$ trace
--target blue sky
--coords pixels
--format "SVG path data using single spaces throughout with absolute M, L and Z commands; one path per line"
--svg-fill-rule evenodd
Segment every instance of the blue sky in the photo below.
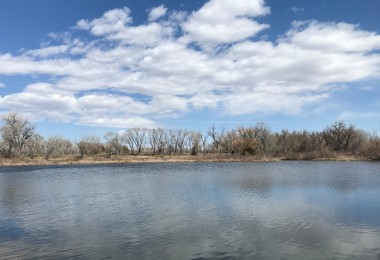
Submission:
M 0 113 L 17 112 L 35 122 L 38 131 L 46 136 L 62 135 L 75 139 L 88 135 L 102 135 L 109 131 L 117 131 L 131 127 L 149 127 L 184 128 L 204 130 L 213 123 L 230 128 L 264 122 L 274 131 L 284 128 L 318 130 L 337 120 L 343 120 L 369 131 L 380 129 L 380 20 L 378 13 L 380 2 L 376 0 L 345 0 L 307 1 L 249 0 L 171 1 L 71 0 L 62 1 L 40 0 L 29 1 L 13 0 L 1 0 L 0 8 Z

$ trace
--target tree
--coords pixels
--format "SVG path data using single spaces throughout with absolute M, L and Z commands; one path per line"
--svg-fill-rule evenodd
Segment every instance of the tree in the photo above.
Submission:
M 165 153 L 165 150 L 167 146 L 167 141 L 166 143 L 167 137 L 167 132 L 162 128 L 158 128 L 157 131 L 157 149 L 158 153 L 163 154 Z
M 108 132 L 104 137 L 104 138 L 106 141 L 106 145 L 107 157 L 108 155 L 109 159 L 114 152 L 118 157 L 120 155 L 121 145 L 121 137 L 118 133 Z
M 203 153 L 204 155 L 206 154 L 207 140 L 208 137 L 207 134 L 201 134 L 200 139 L 201 137 L 201 141 Z
M 33 125 L 27 120 L 15 113 L 12 113 L 7 115 L 2 118 L 3 125 L 0 129 L 3 144 L 2 147 L 2 152 L 6 158 L 10 158 L 19 155 L 27 140 L 32 137 L 35 133 L 35 129 Z
M 188 136 L 188 131 L 186 130 L 178 129 L 178 130 L 174 132 L 175 136 L 174 140 L 175 153 L 177 153 L 182 154 L 184 151 L 186 140 Z
M 202 135 L 200 132 L 198 132 L 195 131 L 190 134 L 191 150 L 191 154 L 193 155 L 197 155 L 201 149 L 201 145 Z
M 33 159 L 37 156 L 42 155 L 44 152 L 44 145 L 45 141 L 43 137 L 39 134 L 35 134 L 28 138 L 23 148 L 23 155 L 26 156 L 31 157 L 29 158 Z
M 219 134 L 217 131 L 215 125 L 212 125 L 209 129 L 207 133 L 212 139 L 212 148 L 213 152 L 217 152 L 220 153 L 221 151 L 220 147 L 221 145 L 221 141 L 224 134 L 225 128 L 221 128 L 221 132 Z
M 80 142 L 77 143 L 77 144 L 79 151 L 80 156 L 83 160 L 84 155 L 96 155 L 102 151 L 103 147 L 103 145 L 102 145 L 99 137 L 95 136 L 90 136 L 88 137 L 83 137 Z
M 323 136 L 325 141 L 327 145 L 333 149 L 335 151 L 348 151 L 355 138 L 357 134 L 357 130 L 356 130 L 354 125 L 345 126 L 347 125 L 342 121 L 338 121 L 333 124 L 325 129 L 323 132 Z
M 257 140 L 257 147 L 259 151 L 265 154 L 266 152 L 267 154 L 268 146 L 269 142 L 268 141 L 270 135 L 270 131 L 268 127 L 263 123 L 257 123 L 255 127 L 253 129 L 254 133 L 253 137 Z
M 75 152 L 72 144 L 71 141 L 63 137 L 57 136 L 52 136 L 54 137 L 49 137 L 49 138 L 45 143 L 45 158 L 46 160 L 50 158 L 52 156 L 54 157 L 61 156 L 69 154 L 73 154 Z
M 251 128 L 239 127 L 237 130 L 237 138 L 233 143 L 234 149 L 237 149 L 241 155 L 246 155 L 250 154 L 251 155 L 255 154 L 258 144 L 256 137 L 256 130 L 255 128 Z

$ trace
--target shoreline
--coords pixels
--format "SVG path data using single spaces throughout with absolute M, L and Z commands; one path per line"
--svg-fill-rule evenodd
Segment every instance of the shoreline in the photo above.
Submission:
M 317 158 L 305 159 L 296 158 L 292 159 L 280 157 L 266 157 L 244 156 L 217 155 L 211 154 L 213 155 L 200 155 L 196 156 L 186 155 L 140 155 L 133 156 L 133 155 L 120 156 L 111 158 L 106 158 L 103 156 L 89 156 L 82 159 L 77 159 L 73 157 L 64 157 L 52 158 L 47 160 L 42 158 L 28 159 L 6 159 L 0 160 L 0 167 L 29 166 L 69 165 L 114 164 L 137 163 L 169 163 L 192 162 L 268 162 L 293 161 L 375 161 L 363 157 L 355 156 L 347 156 L 341 155 L 328 158 Z

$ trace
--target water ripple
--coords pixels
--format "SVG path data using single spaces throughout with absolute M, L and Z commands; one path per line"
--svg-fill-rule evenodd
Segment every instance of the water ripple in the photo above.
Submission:
M 279 162 L 275 163 L 212 163 L 136 164 L 40 167 L 18 167 L 1 169 L 0 178 L 0 259 L 44 259 L 59 258 L 82 259 L 341 259 L 380 259 L 380 168 L 380 164 L 357 162 Z

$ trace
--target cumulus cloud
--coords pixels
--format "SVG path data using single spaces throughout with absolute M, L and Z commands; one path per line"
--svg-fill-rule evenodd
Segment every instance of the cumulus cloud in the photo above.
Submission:
M 132 23 L 133 20 L 130 16 L 130 9 L 126 7 L 121 9 L 116 9 L 108 11 L 100 18 L 89 21 L 83 19 L 77 22 L 77 27 L 81 29 L 87 30 L 91 30 L 94 35 L 101 36 L 113 33 L 124 29 L 127 24 Z
M 269 28 L 269 25 L 265 24 L 261 24 L 255 21 L 251 18 L 268 14 L 271 10 L 267 7 L 266 7 L 263 0 L 242 0 L 238 1 L 230 0 L 212 0 L 207 3 L 199 10 L 193 13 L 189 19 L 181 25 L 182 27 L 186 34 L 185 33 L 184 41 L 200 43 L 200 45 L 209 43 L 216 44 L 230 43 L 240 41 L 256 35 L 260 31 Z
M 3 83 L 1 82 L 0 82 L 0 88 L 3 88 L 7 86 Z
M 35 57 L 47 57 L 65 53 L 68 51 L 69 47 L 68 45 L 62 45 L 58 46 L 51 46 L 44 48 L 34 50 L 30 50 L 25 53 L 27 55 L 29 55 Z
M 296 46 L 309 49 L 314 49 L 332 52 L 367 52 L 373 50 L 380 49 L 380 37 L 375 33 L 361 30 L 359 26 L 345 23 L 344 22 L 338 23 L 320 23 L 316 21 L 303 21 L 299 22 L 293 22 L 292 29 L 287 32 L 285 40 L 289 41 Z
M 81 20 L 77 23 L 77 27 L 83 30 L 89 30 L 93 35 L 106 37 L 109 40 L 121 41 L 127 44 L 136 45 L 146 45 L 150 46 L 158 43 L 161 39 L 169 37 L 172 33 L 172 28 L 164 26 L 155 22 L 144 25 L 131 26 L 132 20 L 129 9 L 125 7 L 122 9 L 116 9 L 106 12 L 102 17 L 91 21 Z M 152 21 L 158 19 L 158 12 L 155 7 L 152 11 L 156 16 Z M 160 7 L 163 8 L 166 13 L 166 8 Z M 158 10 L 162 10 L 158 6 Z
M 149 21 L 136 25 L 132 23 L 131 11 L 127 8 L 116 9 L 106 12 L 102 17 L 92 20 L 78 20 L 75 30 L 90 34 L 89 38 L 62 37 L 62 42 L 56 45 L 45 45 L 38 49 L 25 51 L 20 55 L 0 54 L 0 75 L 48 75 L 48 79 L 25 87 L 23 91 L 0 96 L 0 109 L 16 111 L 32 117 L 37 120 L 47 118 L 52 120 L 96 126 L 111 126 L 121 128 L 130 126 L 153 127 L 164 118 L 180 117 L 193 110 L 213 109 L 217 113 L 236 115 L 260 113 L 278 113 L 293 114 L 300 113 L 308 107 L 320 105 L 345 84 L 370 78 L 380 77 L 380 35 L 364 30 L 357 25 L 342 23 L 307 21 L 294 22 L 287 31 L 274 42 L 254 37 L 260 31 L 270 27 L 255 21 L 257 17 L 270 14 L 270 8 L 261 0 L 243 0 L 238 2 L 230 0 L 210 0 L 204 6 L 190 14 L 179 11 L 168 12 L 163 6 L 151 9 Z M 55 40 L 61 38 L 54 34 Z
M 165 16 L 166 12 L 167 12 L 167 8 L 166 8 L 162 5 L 159 6 L 154 8 L 150 10 L 149 14 L 149 18 L 148 19 L 150 22 L 155 21 L 164 16 Z

